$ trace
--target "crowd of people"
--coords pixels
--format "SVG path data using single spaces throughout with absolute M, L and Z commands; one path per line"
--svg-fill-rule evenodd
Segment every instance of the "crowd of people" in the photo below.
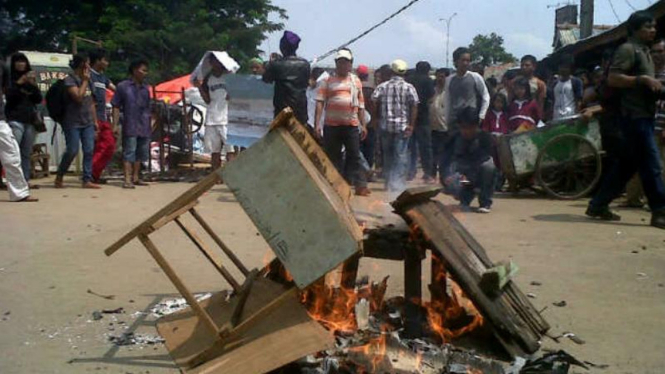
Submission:
M 602 180 L 586 212 L 589 217 L 615 221 L 620 217 L 608 209 L 609 203 L 621 195 L 630 179 L 642 181 L 642 186 L 635 182 L 628 186 L 629 205 L 642 206 L 640 195 L 643 188 L 651 210 L 653 227 L 665 228 L 665 191 L 662 174 L 663 132 L 662 125 L 665 119 L 660 93 L 665 77 L 665 42 L 656 39 L 655 20 L 649 13 L 637 12 L 628 20 L 629 40 L 614 51 L 606 52 L 602 64 L 589 71 L 576 69 L 574 56 L 561 56 L 557 62 L 556 72 L 540 74 L 537 59 L 531 55 L 522 56 L 519 69 L 508 70 L 498 82 L 495 78 L 484 79 L 481 67 L 473 64 L 474 58 L 468 48 L 459 48 L 453 52 L 454 69 L 433 69 L 427 61 L 421 61 L 411 70 L 404 60 L 396 60 L 375 70 L 372 84 L 367 66 L 359 64 L 354 72 L 354 57 L 351 50 L 344 48 L 337 51 L 334 70 L 329 71 L 316 67 L 310 69 L 308 61 L 296 55 L 300 38 L 292 32 L 286 32 L 280 45 L 283 56 L 265 64 L 258 60 L 253 62 L 252 71 L 275 85 L 275 114 L 289 106 L 301 122 L 309 124 L 312 134 L 320 140 L 331 160 L 361 197 L 371 193 L 366 184 L 380 172 L 388 191 L 399 192 L 415 177 L 418 163 L 423 167 L 422 183 L 440 184 L 460 201 L 462 208 L 469 209 L 473 199 L 478 198 L 477 212 L 490 213 L 494 191 L 506 188 L 497 151 L 499 138 L 508 134 L 529 131 L 553 122 L 578 118 L 588 119 L 602 108 L 599 120 L 607 157 Z
M 122 143 L 125 178 L 123 188 L 147 185 L 140 178 L 139 170 L 142 162 L 148 161 L 148 148 L 151 134 L 149 89 L 145 81 L 148 71 L 148 61 L 138 60 L 131 63 L 128 72 L 129 78 L 114 86 L 105 74 L 109 63 L 107 51 L 97 48 L 89 53 L 74 54 L 70 63 L 72 73 L 54 85 L 46 95 L 49 112 L 60 125 L 65 138 L 66 148 L 58 166 L 54 183 L 55 188 L 66 188 L 64 178 L 71 164 L 82 149 L 82 188 L 97 189 L 106 181 L 101 177 L 116 149 L 116 139 L 120 138 Z M 30 162 L 36 135 L 47 130 L 38 107 L 44 100 L 36 82 L 36 76 L 25 54 L 17 53 L 10 58 L 9 75 L 1 68 L 2 94 L 6 93 L 6 103 L 0 99 L 0 131 L 1 135 L 0 160 L 4 169 L 11 201 L 38 201 L 30 195 L 30 189 L 39 187 L 29 184 L 31 169 Z M 114 91 L 111 122 L 108 118 L 106 97 L 107 89 Z
M 496 146 L 501 136 L 532 130 L 581 113 L 589 118 L 588 108 L 603 107 L 600 121 L 606 158 L 604 177 L 585 214 L 608 221 L 621 219 L 608 209 L 609 203 L 622 194 L 628 182 L 628 206 L 642 206 L 641 194 L 645 194 L 652 213 L 652 225 L 665 229 L 665 187 L 662 176 L 663 125 L 665 114 L 660 96 L 665 80 L 665 42 L 656 39 L 655 18 L 646 12 L 635 12 L 628 21 L 629 40 L 615 50 L 604 53 L 602 64 L 591 71 L 576 70 L 573 56 L 559 57 L 556 73 L 543 74 L 534 55 L 522 56 L 519 69 L 508 70 L 500 79 L 485 79 L 470 50 L 462 47 L 453 52 L 454 69 L 435 69 L 426 61 L 419 62 L 412 69 L 400 58 L 375 70 L 373 78 L 367 65 L 354 66 L 354 54 L 348 47 L 336 51 L 334 69 L 312 68 L 307 60 L 297 55 L 301 37 L 287 30 L 280 41 L 281 55 L 273 54 L 268 64 L 257 58 L 250 60 L 250 70 L 268 83 L 274 83 L 273 107 L 276 115 L 288 106 L 321 144 L 335 166 L 362 197 L 372 194 L 367 183 L 381 176 L 388 191 L 399 192 L 416 177 L 418 162 L 422 168 L 422 183 L 442 185 L 467 210 L 477 196 L 479 213 L 491 212 L 493 193 L 506 187 Z M 149 64 L 141 59 L 130 64 L 128 79 L 114 86 L 104 74 L 109 62 L 106 51 L 100 49 L 72 57 L 72 73 L 63 82 L 63 113 L 61 122 L 67 145 L 55 178 L 55 187 L 64 188 L 64 176 L 82 145 L 83 153 L 82 187 L 97 189 L 103 181 L 101 175 L 116 149 L 116 137 L 122 140 L 125 189 L 145 185 L 139 172 L 142 163 L 147 161 L 151 131 L 149 90 L 145 82 Z M 1 78 L 8 102 L 0 113 L 1 161 L 5 168 L 12 201 L 35 201 L 29 194 L 30 156 L 39 122 L 35 107 L 43 100 L 27 57 L 19 53 L 10 58 L 9 76 Z M 209 54 L 210 72 L 194 82 L 207 106 L 205 137 L 206 150 L 211 153 L 213 170 L 221 166 L 228 121 L 228 94 L 223 75 L 236 70 L 235 62 L 225 52 Z M 115 91 L 110 122 L 106 110 L 106 89 Z

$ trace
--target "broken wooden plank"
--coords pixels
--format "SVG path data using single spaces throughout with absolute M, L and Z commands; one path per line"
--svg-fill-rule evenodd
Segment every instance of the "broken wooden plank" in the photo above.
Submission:
M 514 282 L 509 282 L 504 289 L 504 293 L 508 296 L 510 303 L 514 305 L 514 309 L 524 316 L 523 317 L 530 325 L 534 331 L 538 331 L 543 336 L 550 328 L 549 324 L 529 301 L 525 295 Z M 443 209 L 442 213 L 449 221 L 455 230 L 474 252 L 487 268 L 491 268 L 493 264 L 483 247 L 460 222 L 449 209 Z
M 474 249 L 468 242 L 474 242 L 460 234 L 446 212 L 446 208 L 440 202 L 434 201 L 418 200 L 421 202 L 404 204 L 394 204 L 399 207 L 398 211 L 409 224 L 413 224 L 425 237 L 429 241 L 433 251 L 437 251 L 445 261 L 446 268 L 454 277 L 456 281 L 486 319 L 490 322 L 496 335 L 510 354 L 517 355 L 531 354 L 540 348 L 539 341 L 543 333 L 534 328 L 534 324 L 527 316 L 532 310 L 520 310 L 520 305 L 504 293 L 496 297 L 490 297 L 483 292 L 479 285 L 481 275 L 492 266 L 482 246 Z M 409 199 L 413 198 L 412 194 L 408 194 Z

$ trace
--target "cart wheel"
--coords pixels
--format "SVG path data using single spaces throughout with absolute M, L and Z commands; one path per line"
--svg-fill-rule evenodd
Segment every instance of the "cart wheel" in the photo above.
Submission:
M 191 133 L 197 133 L 201 128 L 205 119 L 203 114 L 201 110 L 197 107 L 192 105 L 188 112 L 189 119 L 191 126 Z
M 600 179 L 601 175 L 601 156 L 594 144 L 584 137 L 576 134 L 564 134 L 555 137 L 548 141 L 538 155 L 536 166 L 536 177 L 538 182 L 549 195 L 558 199 L 571 200 L 582 198 L 592 191 Z

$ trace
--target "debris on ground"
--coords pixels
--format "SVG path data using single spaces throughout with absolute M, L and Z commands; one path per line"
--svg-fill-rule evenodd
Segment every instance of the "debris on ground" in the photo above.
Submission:
M 565 307 L 567 306 L 567 302 L 565 300 L 561 300 L 563 301 L 555 302 L 553 304 L 554 306 L 561 307 Z
M 575 343 L 579 345 L 583 345 L 587 343 L 582 339 L 580 338 L 575 334 L 573 333 L 564 333 L 562 337 L 568 338 L 569 339 Z
M 120 307 L 119 308 L 110 310 L 102 310 L 102 312 L 100 313 L 107 314 L 120 314 L 125 313 L 124 308 Z
M 102 313 L 98 311 L 94 311 L 92 314 L 92 316 L 93 320 L 98 321 L 96 320 L 101 320 L 103 317 Z
M 588 370 L 587 366 L 563 350 L 560 351 L 548 353 L 542 357 L 527 363 L 520 372 L 520 374 L 568 374 L 571 365 L 577 366 Z
M 117 336 L 109 336 L 109 341 L 113 343 L 116 346 L 124 346 L 137 345 L 142 346 L 149 345 L 162 344 L 164 343 L 164 339 L 156 335 L 142 334 L 138 334 L 131 332 L 127 332 Z
M 180 298 L 167 299 L 157 304 L 150 310 L 150 314 L 154 317 L 158 318 L 164 316 L 183 310 L 189 306 L 187 302 L 184 298 L 180 297 Z M 200 294 L 195 294 L 194 296 L 198 303 L 211 297 L 213 295 L 210 293 L 204 293 Z
M 87 293 L 90 294 L 109 300 L 113 300 L 115 299 L 115 295 L 103 295 L 95 292 L 88 288 Z

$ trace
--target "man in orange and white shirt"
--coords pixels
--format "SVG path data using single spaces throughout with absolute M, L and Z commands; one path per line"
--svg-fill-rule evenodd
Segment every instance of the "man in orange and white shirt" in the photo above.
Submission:
M 349 49 L 340 49 L 335 58 L 336 67 L 335 74 L 322 81 L 316 100 L 315 131 L 316 135 L 323 138 L 324 149 L 333 163 L 343 175 L 345 170 L 349 172 L 345 177 L 349 183 L 355 185 L 356 195 L 363 196 L 370 195 L 365 174 L 361 168 L 360 141 L 366 137 L 365 108 L 361 82 L 359 78 L 351 73 L 353 64 L 353 55 Z M 322 128 L 321 117 L 325 107 L 325 114 Z

